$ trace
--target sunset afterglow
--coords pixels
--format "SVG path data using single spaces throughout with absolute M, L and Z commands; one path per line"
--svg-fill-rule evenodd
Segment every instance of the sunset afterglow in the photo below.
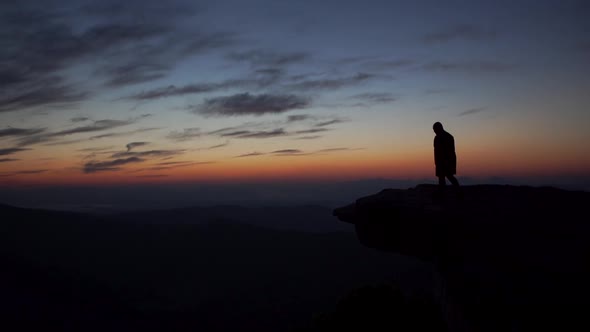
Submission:
M 582 1 L 521 1 L 517 3 L 456 2 L 456 6 L 436 1 L 288 2 L 262 1 L 206 1 L 196 6 L 193 1 L 147 2 L 28 1 L 1 5 L 3 34 L 0 104 L 0 185 L 54 185 L 299 180 L 418 179 L 433 178 L 432 123 L 440 120 L 456 140 L 459 178 L 522 177 L 590 177 L 589 127 L 590 119 L 588 23 Z

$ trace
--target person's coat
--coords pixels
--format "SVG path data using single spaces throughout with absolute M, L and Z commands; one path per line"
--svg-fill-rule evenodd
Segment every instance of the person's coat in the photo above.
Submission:
M 444 131 L 441 133 L 436 135 L 434 139 L 434 156 L 436 168 L 436 176 L 441 176 L 452 175 L 456 174 L 456 157 L 454 139 L 450 133 Z

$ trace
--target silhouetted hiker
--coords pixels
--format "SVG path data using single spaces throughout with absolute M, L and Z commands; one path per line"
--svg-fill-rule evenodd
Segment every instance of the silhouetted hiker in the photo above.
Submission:
M 449 180 L 458 191 L 459 187 L 459 183 L 453 174 L 456 174 L 456 157 L 454 139 L 452 135 L 444 130 L 442 125 L 439 121 L 433 124 L 433 129 L 436 134 L 434 141 L 434 156 L 436 168 L 436 175 L 439 180 L 439 184 L 440 194 L 443 194 L 446 183 L 445 177 L 449 179 Z M 456 194 L 460 195 L 459 190 Z

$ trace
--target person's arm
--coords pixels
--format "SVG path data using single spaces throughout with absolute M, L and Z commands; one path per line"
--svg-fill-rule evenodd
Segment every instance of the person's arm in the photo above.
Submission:
M 437 165 L 439 161 L 440 157 L 440 147 L 437 145 L 439 145 L 437 141 L 437 137 L 435 137 L 434 140 L 434 145 L 433 143 L 434 151 L 434 164 Z

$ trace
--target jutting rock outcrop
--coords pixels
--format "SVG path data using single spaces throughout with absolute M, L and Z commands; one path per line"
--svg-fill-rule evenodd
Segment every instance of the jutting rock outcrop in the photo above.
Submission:
M 354 225 L 359 242 L 368 247 L 414 257 L 435 264 L 440 282 L 434 286 L 451 331 L 525 331 L 551 327 L 560 329 L 568 327 L 578 330 L 589 326 L 585 317 L 590 301 L 589 283 L 590 277 L 590 193 L 541 187 L 487 185 L 465 186 L 459 193 L 448 187 L 444 195 L 440 195 L 435 185 L 419 185 L 406 190 L 386 189 L 376 194 L 358 199 L 354 203 L 334 210 L 333 214 L 340 220 Z

